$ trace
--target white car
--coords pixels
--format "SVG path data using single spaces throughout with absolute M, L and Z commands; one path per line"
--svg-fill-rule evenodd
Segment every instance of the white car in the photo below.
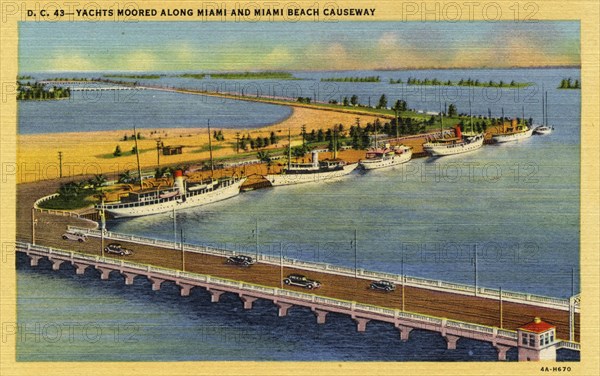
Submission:
M 65 240 L 75 240 L 79 242 L 83 242 L 87 241 L 87 237 L 84 233 L 72 231 L 67 231 L 62 235 L 62 239 Z

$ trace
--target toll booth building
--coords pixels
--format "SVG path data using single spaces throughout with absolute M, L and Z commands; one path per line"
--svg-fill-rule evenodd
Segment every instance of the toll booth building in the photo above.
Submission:
M 556 361 L 556 327 L 543 321 L 538 316 L 533 321 L 517 329 L 518 337 L 518 361 L 534 361 L 547 360 Z

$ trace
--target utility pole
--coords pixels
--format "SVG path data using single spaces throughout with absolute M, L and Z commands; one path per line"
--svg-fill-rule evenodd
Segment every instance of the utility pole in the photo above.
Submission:
M 478 285 L 477 270 L 477 246 L 475 243 L 474 248 L 474 292 L 475 296 L 477 296 L 478 288 L 477 283 Z
M 500 318 L 500 329 L 504 328 L 503 327 L 503 302 L 502 287 L 500 287 L 499 290 L 499 300 Z
M 283 258 L 282 243 L 280 242 L 280 280 L 280 288 L 283 289 Z
M 134 134 L 135 146 L 137 162 L 137 164 L 139 179 L 140 189 L 142 189 L 143 191 L 142 178 L 140 163 L 139 152 L 138 141 L 138 137 L 135 125 L 133 125 Z
M 181 227 L 180 230 L 181 247 L 182 261 L 182 271 L 185 271 L 185 259 L 184 240 L 184 236 L 183 227 Z
M 62 151 L 60 151 L 58 152 L 59 164 L 59 177 L 61 178 L 63 177 L 62 166 L 62 155 L 63 155 Z
M 354 254 L 355 268 L 354 266 L 355 272 L 355 279 L 357 279 L 357 231 L 355 228 L 354 233 Z
M 174 244 L 175 249 L 176 247 L 177 238 L 176 225 L 176 210 L 174 205 L 173 210 L 173 226 Z
M 104 239 L 106 227 L 105 213 L 104 206 L 104 197 L 101 197 L 101 209 L 100 213 L 101 221 L 101 255 L 104 259 L 104 247 L 105 239 Z
M 402 312 L 406 311 L 405 310 L 405 281 L 404 262 L 404 250 L 402 251 L 401 260 L 401 265 L 402 285 Z
M 157 164 L 160 169 L 160 152 L 161 138 L 159 138 L 156 140 L 157 154 Z
M 306 130 L 306 126 L 304 123 L 301 128 L 303 144 L 303 147 L 305 147 L 305 142 Z
M 32 244 L 35 245 L 35 228 L 37 221 L 35 218 L 35 209 L 33 206 L 32 208 L 31 214 L 32 218 Z
M 236 154 L 239 154 L 240 138 L 240 132 L 236 132 Z
M 213 160 L 212 143 L 211 138 L 212 136 L 210 130 L 210 121 L 209 118 L 207 122 L 208 132 L 209 147 L 210 159 L 211 173 L 211 177 L 214 177 L 214 164 Z
M 256 251 L 256 259 L 258 262 L 259 254 L 259 241 L 258 222 L 258 218 L 255 218 L 255 233 Z

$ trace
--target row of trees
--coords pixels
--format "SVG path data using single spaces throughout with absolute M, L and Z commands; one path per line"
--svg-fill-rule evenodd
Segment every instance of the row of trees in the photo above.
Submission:
M 28 82 L 24 84 L 20 82 L 17 82 L 17 100 L 47 100 L 67 98 L 71 96 L 71 92 L 70 88 L 66 88 L 54 86 L 48 89 L 45 84 L 43 84 L 36 82 L 32 83 Z
M 323 82 L 380 82 L 380 76 L 369 76 L 365 77 L 339 77 L 321 78 L 322 83 Z
M 465 86 L 488 87 L 519 87 L 526 86 L 526 83 L 520 83 L 513 80 L 509 83 L 507 83 L 502 80 L 496 82 L 492 80 L 488 81 L 481 81 L 477 79 L 461 79 L 458 81 L 446 80 L 448 81 L 443 81 L 436 78 L 431 79 L 429 78 L 422 79 L 411 77 L 405 82 L 409 85 L 440 86 Z M 390 84 L 400 84 L 404 83 L 402 79 L 390 79 Z
M 561 80 L 561 85 L 560 83 L 559 89 L 580 89 L 580 83 L 578 79 L 573 80 L 570 76 L 569 78 L 565 78 Z
M 263 137 L 257 136 L 256 138 L 252 138 L 249 134 L 245 135 L 238 139 L 238 148 L 242 150 L 255 149 L 260 149 L 272 145 L 277 144 L 278 138 L 273 131 L 271 132 L 269 137 Z

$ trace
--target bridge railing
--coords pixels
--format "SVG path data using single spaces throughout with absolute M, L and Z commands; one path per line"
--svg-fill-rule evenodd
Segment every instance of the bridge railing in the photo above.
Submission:
M 216 285 L 232 287 L 240 290 L 253 291 L 272 296 L 283 296 L 302 301 L 343 308 L 353 311 L 360 311 L 374 313 L 384 317 L 403 319 L 439 326 L 443 325 L 479 333 L 488 334 L 496 333 L 500 336 L 516 340 L 516 332 L 454 320 L 448 320 L 410 312 L 403 312 L 398 310 L 343 300 L 265 286 L 206 275 L 186 272 L 160 267 L 104 257 L 86 255 L 76 252 L 60 250 L 49 247 L 34 245 L 28 243 L 16 242 L 17 247 L 24 251 L 36 251 L 50 256 L 58 255 L 75 260 L 90 260 L 122 268 L 126 267 L 130 270 L 152 273 L 159 273 L 164 275 L 185 278 L 189 280 L 210 283 Z M 574 348 L 575 344 L 565 342 L 564 347 Z
M 324 263 L 307 261 L 283 257 L 283 266 L 310 270 L 323 271 L 329 273 L 366 279 L 385 279 L 401 283 L 403 275 L 359 269 L 356 271 L 352 268 Z M 463 284 L 411 276 L 404 276 L 404 282 L 406 286 L 427 288 L 466 294 L 476 294 L 475 286 Z M 519 302 L 537 303 L 568 310 L 569 306 L 569 299 L 559 298 L 502 290 L 502 298 Z M 108 238 L 115 239 L 168 248 L 181 249 L 181 243 L 139 236 L 121 234 L 109 231 L 104 234 Z M 184 244 L 184 250 L 188 252 L 201 253 L 227 257 L 238 253 L 235 251 L 190 244 Z M 496 289 L 477 287 L 477 295 L 492 299 L 500 299 L 500 291 Z M 262 254 L 258 256 L 258 261 L 276 265 L 280 265 L 280 257 Z M 73 226 L 67 226 L 71 229 L 75 229 L 94 236 L 101 236 L 101 230 L 93 229 L 86 229 Z

